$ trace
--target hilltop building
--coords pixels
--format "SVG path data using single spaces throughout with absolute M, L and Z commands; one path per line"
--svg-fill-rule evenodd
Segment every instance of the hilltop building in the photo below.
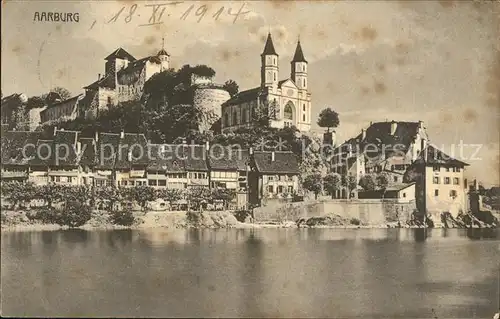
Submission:
M 163 47 L 156 55 L 137 59 L 122 48 L 118 48 L 105 58 L 105 72 L 101 77 L 100 73 L 96 81 L 85 87 L 85 97 L 82 101 L 82 111 L 86 117 L 96 116 L 98 111 L 105 109 L 120 102 L 128 101 L 136 98 L 140 98 L 144 89 L 144 83 L 153 75 L 169 68 L 170 64 L 170 56 Z
M 221 124 L 223 132 L 233 131 L 241 127 L 250 127 L 254 122 L 256 116 L 260 110 L 268 110 L 270 118 L 270 126 L 280 128 L 294 126 L 301 131 L 309 131 L 311 126 L 311 94 L 308 89 L 308 63 L 305 57 L 299 40 L 297 44 L 294 56 L 291 62 L 291 72 L 290 77 L 279 81 L 279 56 L 275 49 L 272 38 L 269 32 L 261 58 L 261 81 L 260 86 L 240 92 L 222 105 L 222 119 Z

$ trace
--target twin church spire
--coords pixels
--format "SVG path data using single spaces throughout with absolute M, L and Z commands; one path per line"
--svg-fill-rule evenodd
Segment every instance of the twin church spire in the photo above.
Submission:
M 261 57 L 261 86 L 264 87 L 273 86 L 278 83 L 278 60 L 279 56 L 276 52 L 270 31 L 269 31 L 267 38 Z M 307 65 L 308 63 L 304 56 L 304 55 L 299 38 L 291 64 L 291 79 L 296 84 L 299 89 L 307 89 Z

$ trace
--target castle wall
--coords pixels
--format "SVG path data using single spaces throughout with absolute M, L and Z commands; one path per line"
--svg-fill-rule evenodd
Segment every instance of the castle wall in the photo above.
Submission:
M 205 130 L 209 129 L 214 122 L 221 117 L 221 105 L 225 102 L 230 99 L 229 93 L 225 90 L 221 88 L 215 86 L 211 86 L 205 87 L 201 86 L 194 89 L 193 103 L 195 107 L 200 107 L 204 109 L 207 114 L 204 119 L 202 125 L 201 130 Z

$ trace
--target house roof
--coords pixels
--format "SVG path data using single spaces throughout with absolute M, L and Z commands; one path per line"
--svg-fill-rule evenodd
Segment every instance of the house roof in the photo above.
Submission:
M 106 88 L 115 89 L 116 87 L 116 85 L 114 77 L 110 74 L 109 74 L 85 87 L 83 88 L 86 89 L 96 89 L 101 87 Z
M 150 144 L 150 148 L 151 158 L 147 166 L 147 171 L 181 172 L 185 172 L 185 162 L 183 154 L 182 145 L 178 144 Z
M 223 148 L 219 147 L 211 147 L 210 151 L 208 155 L 208 159 L 209 165 L 211 169 L 220 170 L 233 170 L 245 171 L 248 163 L 249 157 L 248 151 L 236 148 L 236 150 L 228 146 Z
M 80 164 L 84 165 L 91 166 L 95 165 L 96 161 L 96 145 L 93 138 L 79 138 L 79 142 L 81 143 L 81 151 L 83 152 L 80 157 Z
M 47 111 L 45 110 L 50 109 L 57 106 L 68 103 L 75 103 L 75 107 L 78 100 L 83 94 L 80 94 L 75 96 L 62 101 L 61 101 L 48 105 L 48 107 L 43 111 L 41 112 Z
M 1 137 L 1 163 L 5 165 L 24 165 L 28 164 L 31 158 L 36 154 L 36 147 L 24 147 L 29 144 L 36 145 L 38 140 L 42 136 L 42 132 L 20 131 L 3 131 Z M 24 155 L 23 152 L 23 147 L 24 149 Z
M 1 99 L 1 103 L 0 107 L 3 108 L 8 108 L 9 106 L 13 107 L 17 107 L 18 105 L 22 104 L 23 100 L 22 102 L 23 96 L 25 94 L 19 93 L 14 93 Z
M 51 157 L 54 165 L 71 166 L 78 165 L 78 155 L 76 152 L 76 145 L 78 140 L 78 136 L 79 132 L 73 131 L 68 131 L 56 131 L 53 140 L 54 145 L 53 151 Z
M 148 144 L 144 134 L 134 133 L 124 133 L 122 138 L 119 139 L 118 153 L 118 157 L 115 163 L 115 167 L 119 169 L 129 168 L 133 165 L 141 165 L 146 166 L 148 163 L 148 153 L 147 146 Z
M 184 145 L 183 152 L 184 150 L 184 157 L 186 158 L 185 162 L 185 166 L 186 170 L 191 171 L 208 171 L 206 149 L 204 145 Z
M 297 43 L 297 44 L 294 56 L 292 60 L 292 62 L 306 62 L 307 64 L 307 61 L 304 56 L 302 48 L 299 40 Z
M 97 157 L 96 155 L 97 163 L 96 168 L 103 170 L 109 170 L 114 168 L 115 163 L 117 155 L 120 136 L 119 134 L 109 133 L 99 133 L 98 137 L 97 146 Z
M 54 144 L 54 140 L 49 140 L 39 139 L 36 144 L 36 151 L 34 155 L 29 161 L 30 166 L 45 166 L 43 167 L 49 166 L 53 164 Z
M 262 55 L 278 55 L 276 52 L 271 35 L 271 33 L 269 32 Z
M 257 100 L 259 96 L 264 92 L 261 88 L 261 87 L 258 87 L 254 88 L 239 92 L 230 99 L 222 104 L 223 105 L 239 105 L 239 104 L 251 101 Z
M 255 165 L 258 172 L 265 173 L 287 173 L 296 174 L 300 173 L 299 166 L 297 158 L 294 153 L 290 152 L 275 152 L 275 158 L 272 162 L 272 152 L 256 151 L 253 156 Z
M 135 61 L 136 59 L 130 54 L 122 48 L 119 48 L 117 49 L 105 58 L 105 60 L 115 59 L 116 58 L 123 59 L 131 61 Z
M 413 164 L 441 165 L 456 166 L 462 167 L 470 165 L 452 157 L 440 150 L 436 146 L 429 144 L 419 155 Z

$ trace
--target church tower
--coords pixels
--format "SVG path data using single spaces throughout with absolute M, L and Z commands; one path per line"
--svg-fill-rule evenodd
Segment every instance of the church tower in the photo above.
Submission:
M 303 52 L 301 47 L 300 40 L 298 40 L 297 45 L 293 59 L 291 62 L 291 78 L 295 83 L 299 89 L 303 90 L 307 90 L 307 71 L 308 63 L 304 56 Z
M 278 55 L 275 50 L 271 35 L 269 32 L 266 42 L 263 53 L 261 55 L 261 87 L 269 87 L 277 85 L 278 81 Z
M 157 55 L 161 62 L 161 71 L 169 70 L 170 56 L 166 51 L 164 48 L 164 38 L 162 38 L 162 48 L 157 54 Z

